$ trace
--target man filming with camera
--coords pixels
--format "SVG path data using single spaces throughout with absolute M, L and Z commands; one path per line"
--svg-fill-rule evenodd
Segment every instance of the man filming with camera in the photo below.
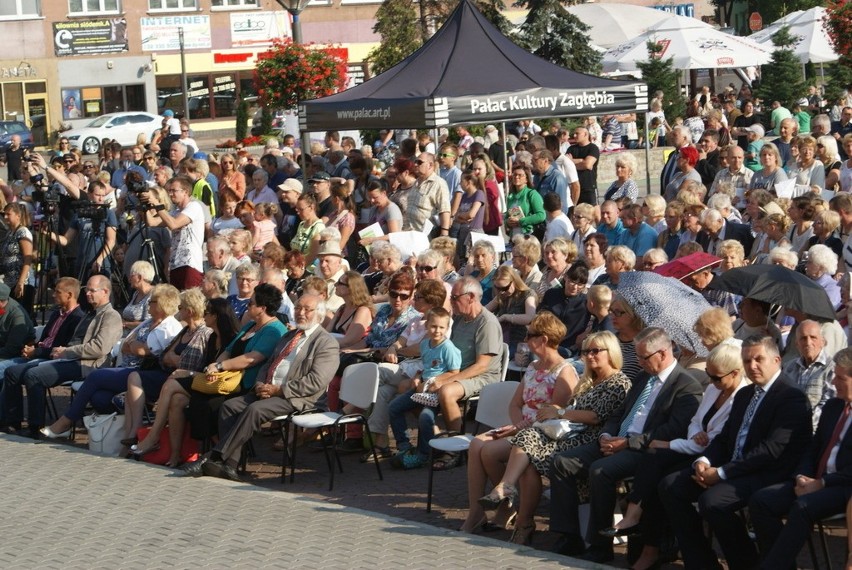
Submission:
M 153 192 L 140 193 L 140 198 L 148 207 L 145 214 L 148 225 L 152 228 L 162 226 L 172 231 L 172 240 L 169 264 L 169 283 L 182 290 L 200 286 L 203 276 L 203 248 L 205 224 L 204 204 L 192 197 L 193 181 L 185 176 L 176 176 L 167 182 L 165 188 L 174 205 L 173 209 L 168 210 Z
M 87 193 L 88 201 L 76 201 L 72 206 L 74 213 L 68 228 L 64 234 L 58 234 L 52 231 L 48 232 L 50 240 L 65 247 L 77 237 L 77 250 L 74 265 L 74 272 L 81 282 L 85 282 L 91 275 L 111 275 L 110 254 L 115 246 L 118 224 L 115 212 L 109 209 L 104 202 L 108 192 L 106 185 L 96 179 L 89 184 Z

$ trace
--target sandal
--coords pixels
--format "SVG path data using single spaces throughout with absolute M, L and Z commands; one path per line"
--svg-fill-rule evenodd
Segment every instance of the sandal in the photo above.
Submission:
M 384 459 L 392 457 L 392 453 L 389 447 L 374 446 L 376 456 L 380 459 Z M 373 450 L 368 450 L 361 455 L 359 459 L 360 463 L 367 463 L 373 461 Z
M 531 545 L 533 536 L 536 530 L 536 526 L 534 522 L 528 524 L 521 527 L 516 527 L 511 536 L 509 542 L 514 544 L 518 544 L 527 546 Z
M 433 461 L 432 467 L 434 471 L 440 471 L 449 470 L 460 466 L 462 462 L 462 455 L 457 453 L 455 454 L 447 454 Z

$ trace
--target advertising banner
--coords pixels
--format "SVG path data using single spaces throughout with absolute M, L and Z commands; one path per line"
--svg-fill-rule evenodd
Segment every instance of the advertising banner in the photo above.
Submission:
M 124 52 L 128 51 L 127 26 L 126 18 L 117 18 L 116 19 L 80 20 L 53 23 L 54 52 L 56 56 L 91 55 Z
M 273 12 L 239 12 L 230 14 L 231 36 L 232 47 L 266 47 L 272 45 L 272 39 L 277 38 L 292 37 L 289 13 L 282 11 Z
M 211 29 L 209 16 L 203 15 L 186 16 L 146 17 L 140 19 L 142 46 L 143 51 L 167 51 L 180 49 L 179 30 L 182 29 L 184 34 L 184 46 L 186 50 L 211 48 Z

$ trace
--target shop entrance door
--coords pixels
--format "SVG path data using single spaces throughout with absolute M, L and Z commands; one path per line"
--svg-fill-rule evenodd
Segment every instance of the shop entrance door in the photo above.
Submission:
M 43 95 L 26 95 L 25 118 L 27 124 L 32 131 L 35 146 L 39 147 L 44 146 L 50 146 L 48 139 L 49 134 L 47 127 L 49 125 L 47 109 L 47 98 Z

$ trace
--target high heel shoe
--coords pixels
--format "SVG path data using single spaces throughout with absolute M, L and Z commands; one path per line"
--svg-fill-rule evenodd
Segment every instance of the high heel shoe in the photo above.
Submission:
M 641 533 L 639 525 L 635 524 L 628 527 L 621 528 L 611 527 L 600 530 L 599 533 L 603 536 L 611 538 L 622 537 L 631 537 L 640 535 Z
M 505 500 L 510 508 L 516 503 L 517 491 L 512 485 L 506 484 L 498 484 L 489 494 L 478 499 L 478 503 L 486 510 L 496 510 Z
M 70 438 L 71 430 L 69 429 L 63 432 L 56 433 L 51 430 L 49 426 L 45 426 L 38 431 L 45 437 L 49 439 L 53 439 Z
M 160 449 L 160 444 L 156 443 L 155 445 L 148 449 L 141 450 L 138 445 L 139 444 L 131 446 L 130 450 L 130 454 L 135 457 L 139 458 L 149 453 L 157 451 Z
M 534 522 L 520 527 L 516 527 L 509 540 L 510 543 L 523 545 L 527 546 L 531 545 L 533 536 L 536 530 L 536 526 Z
M 459 527 L 458 531 L 464 533 L 472 534 L 476 534 L 485 528 L 488 523 L 487 516 L 483 515 L 482 519 L 469 530 L 464 529 L 464 523 Z

